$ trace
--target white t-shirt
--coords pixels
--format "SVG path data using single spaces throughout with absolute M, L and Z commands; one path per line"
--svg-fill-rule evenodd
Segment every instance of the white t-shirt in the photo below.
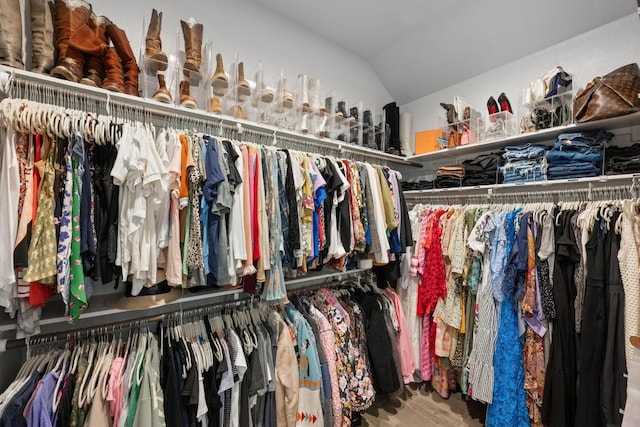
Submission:
M 0 133 L 0 178 L 0 194 L 3 194 L 3 200 L 0 204 L 0 233 L 3 237 L 0 241 L 0 306 L 5 307 L 6 312 L 14 313 L 14 302 L 13 297 L 16 280 L 14 269 L 14 249 L 19 219 L 18 214 L 19 195 L 20 187 L 19 169 L 15 143 L 16 133 L 8 128 L 1 128 Z

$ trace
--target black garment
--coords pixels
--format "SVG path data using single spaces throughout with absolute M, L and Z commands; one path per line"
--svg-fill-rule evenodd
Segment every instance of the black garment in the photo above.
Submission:
M 76 378 L 75 374 L 69 374 L 62 389 L 62 394 L 58 404 L 57 414 L 56 427 L 68 427 L 71 423 L 71 418 L 73 398 L 76 382 Z
M 295 188 L 291 158 L 290 154 L 288 150 L 283 150 L 286 154 L 287 170 L 285 184 L 285 191 L 289 202 L 288 233 L 284 238 L 288 243 L 289 256 L 294 259 L 293 252 L 300 249 L 299 234 L 299 228 L 295 226 L 299 221 L 296 192 Z
M 401 384 L 397 374 L 397 368 L 391 351 L 392 346 L 385 322 L 385 316 L 382 305 L 377 298 L 358 290 L 359 291 L 355 291 L 356 296 L 356 300 L 362 309 L 364 322 L 368 353 L 373 379 L 373 384 L 377 393 L 392 393 L 398 390 Z
M 321 173 L 326 182 L 325 190 L 327 195 L 323 203 L 325 229 L 329 230 L 331 222 L 331 215 L 333 207 L 333 201 L 335 193 L 342 185 L 337 172 L 333 164 L 333 162 L 327 161 L 326 164 Z M 325 247 L 320 249 L 319 264 L 323 264 L 323 261 L 327 258 L 329 247 L 331 243 L 331 233 L 325 233 Z
M 542 411 L 542 420 L 544 424 L 556 427 L 575 426 L 576 390 L 576 375 L 577 369 L 574 302 L 576 294 L 576 288 L 574 280 L 575 267 L 579 260 L 575 239 L 575 235 L 571 227 L 571 217 L 574 211 L 562 211 L 555 231 L 556 245 L 556 254 L 553 285 L 554 299 L 556 310 L 556 317 L 548 367 L 546 373 Z
M 169 346 L 169 341 L 165 336 L 163 345 L 166 350 L 161 357 L 160 382 L 164 397 L 164 406 L 165 422 L 168 427 L 182 427 L 181 413 L 179 404 L 180 400 L 180 394 L 178 391 L 178 385 L 176 376 L 174 356 Z
M 620 247 L 620 236 L 614 232 L 610 230 L 605 239 L 605 258 L 608 262 L 608 271 L 605 278 L 606 282 L 605 305 L 608 311 L 606 341 L 604 359 L 604 369 L 602 373 L 602 411 L 605 423 L 609 425 L 620 426 L 622 421 L 620 410 L 624 408 L 627 397 L 627 371 L 625 355 L 624 311 L 625 297 L 617 255 Z M 620 213 L 615 213 L 609 223 L 615 225 Z
M 429 180 L 421 180 L 419 181 L 405 181 L 400 183 L 400 187 L 405 191 L 432 189 L 434 188 L 434 182 Z
M 579 347 L 580 361 L 578 372 L 578 387 L 576 413 L 576 425 L 587 427 L 591 426 L 598 427 L 603 426 L 602 413 L 600 403 L 601 394 L 600 383 L 602 372 L 606 335 L 605 292 L 605 268 L 604 245 L 604 224 L 602 220 L 597 220 L 586 245 L 588 269 L 584 299 L 581 342 Z
M 503 152 L 495 152 L 497 153 L 492 153 L 480 155 L 473 159 L 463 161 L 462 164 L 465 170 L 465 174 L 462 186 L 490 185 L 498 183 L 498 170 L 499 162 Z
M 96 272 L 99 276 L 102 283 L 107 284 L 117 279 L 120 275 L 120 268 L 115 266 L 116 248 L 116 235 L 118 216 L 118 202 L 119 186 L 115 186 L 110 174 L 117 155 L 117 150 L 115 146 L 108 145 L 102 146 L 98 145 L 94 147 L 94 173 L 92 174 L 94 191 L 94 212 L 97 243 L 96 266 Z
M 351 189 L 349 186 L 344 195 L 344 199 L 338 203 L 337 211 L 338 223 L 338 229 L 343 247 L 348 253 L 350 252 L 352 236 L 351 217 L 351 194 L 350 196 Z M 338 162 L 338 166 L 340 170 L 345 177 L 347 176 L 345 165 L 341 162 Z
M 627 147 L 607 146 L 605 150 L 605 169 L 607 174 L 617 174 L 636 173 L 640 172 L 640 142 Z
M 383 107 L 385 114 L 385 120 L 390 129 L 390 137 L 387 143 L 387 148 L 393 148 L 401 152 L 401 145 L 399 131 L 399 108 L 395 102 L 391 102 Z
M 233 147 L 233 143 L 228 140 L 223 140 L 222 143 L 225 150 L 227 154 L 226 155 L 227 164 L 229 169 L 229 173 L 226 178 L 229 183 L 232 192 L 234 192 L 235 188 L 242 182 L 242 178 L 240 174 L 235 165 L 235 162 L 239 156 Z
M 449 188 L 458 187 L 462 186 L 463 178 L 458 176 L 448 175 L 442 175 L 435 178 L 435 188 L 441 189 L 444 188 Z
M 405 197 L 403 191 L 399 189 L 400 212 L 399 214 L 401 223 L 399 232 L 400 242 L 402 250 L 402 253 L 406 253 L 406 247 L 413 247 L 413 239 L 410 219 Z

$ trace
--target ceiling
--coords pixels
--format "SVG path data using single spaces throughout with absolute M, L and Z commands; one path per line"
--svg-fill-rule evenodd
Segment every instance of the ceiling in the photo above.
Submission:
M 635 0 L 547 0 L 525 1 L 501 0 L 321 0 L 254 0 L 264 6 L 367 60 L 392 96 L 400 105 L 409 102 L 498 67 L 635 12 L 638 6 Z

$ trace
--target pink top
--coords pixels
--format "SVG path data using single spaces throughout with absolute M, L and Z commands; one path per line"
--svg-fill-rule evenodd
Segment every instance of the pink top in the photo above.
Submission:
M 394 305 L 399 327 L 399 332 L 396 337 L 402 375 L 405 384 L 408 384 L 414 381 L 414 372 L 416 369 L 411 341 L 410 331 L 408 327 L 401 303 L 398 294 L 390 288 L 386 288 L 386 293 Z
M 119 420 L 120 414 L 122 407 L 124 380 L 122 377 L 124 373 L 124 368 L 121 373 L 121 367 L 124 362 L 123 357 L 116 357 L 111 365 L 109 373 L 109 379 L 107 400 L 109 403 L 109 412 L 114 420 Z

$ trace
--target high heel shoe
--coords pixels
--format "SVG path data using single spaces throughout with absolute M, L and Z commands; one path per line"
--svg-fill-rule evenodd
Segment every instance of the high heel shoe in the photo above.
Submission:
M 497 115 L 500 111 L 498 104 L 492 95 L 488 100 L 487 103 L 487 107 L 490 121 L 495 122 L 497 119 Z
M 513 114 L 513 109 L 512 111 L 511 105 L 508 98 L 506 96 L 504 92 L 499 95 L 498 100 L 500 106 L 500 110 L 503 112 L 507 111 L 508 112 L 512 114 Z

